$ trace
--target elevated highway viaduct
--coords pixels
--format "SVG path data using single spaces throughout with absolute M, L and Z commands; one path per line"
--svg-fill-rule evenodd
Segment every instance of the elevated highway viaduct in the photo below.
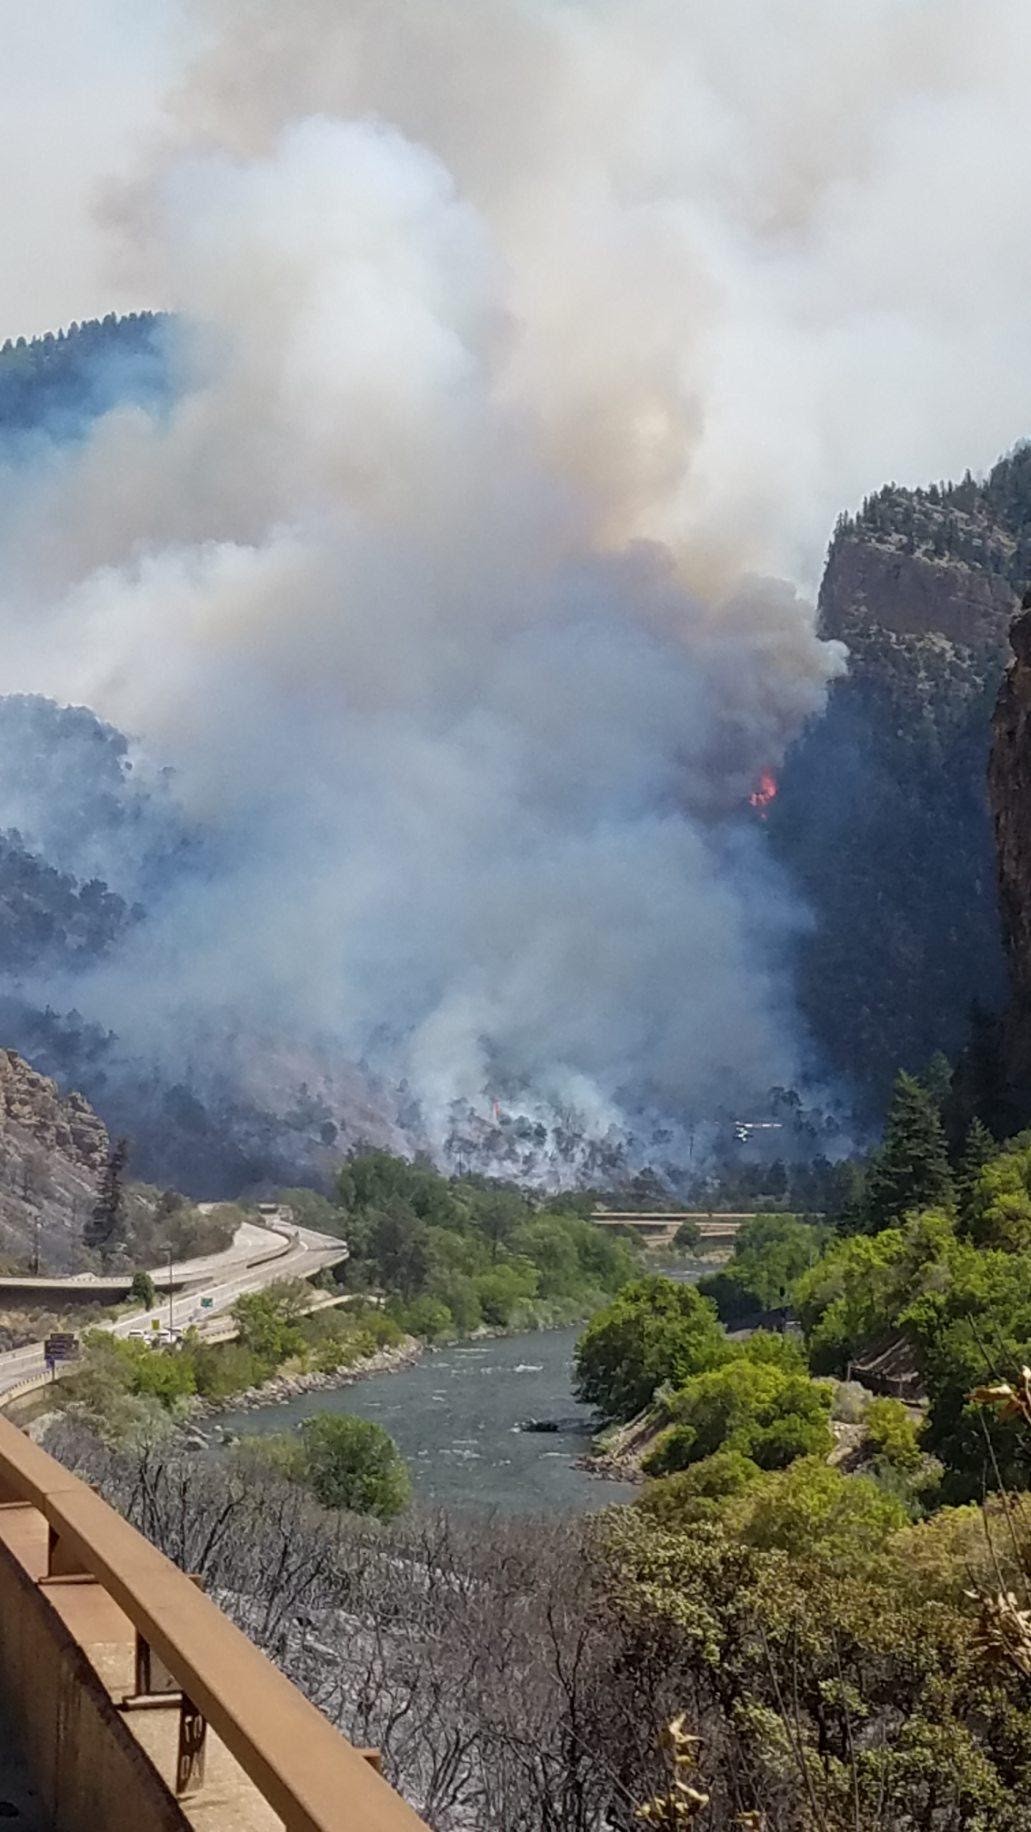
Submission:
M 697 1227 L 701 1244 L 712 1246 L 732 1245 L 742 1225 L 755 1218 L 753 1212 L 719 1214 L 709 1211 L 616 1211 L 598 1208 L 592 1212 L 590 1219 L 596 1226 L 614 1228 L 631 1228 L 650 1244 L 670 1245 L 680 1226 L 687 1221 Z

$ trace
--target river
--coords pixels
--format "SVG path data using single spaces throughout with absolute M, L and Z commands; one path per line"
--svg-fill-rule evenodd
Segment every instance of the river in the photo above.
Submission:
M 290 1431 L 317 1411 L 347 1412 L 380 1423 L 396 1441 L 409 1466 L 416 1498 L 448 1507 L 531 1514 L 592 1510 L 634 1495 L 632 1485 L 596 1478 L 575 1467 L 574 1459 L 588 1447 L 592 1414 L 571 1396 L 572 1356 L 578 1330 L 566 1329 L 476 1341 L 429 1353 L 419 1362 L 396 1373 L 377 1375 L 338 1390 L 310 1393 L 288 1403 L 261 1410 L 224 1414 L 219 1423 L 238 1435 Z M 525 1433 L 516 1428 L 527 1417 L 567 1420 L 569 1428 L 557 1434 Z

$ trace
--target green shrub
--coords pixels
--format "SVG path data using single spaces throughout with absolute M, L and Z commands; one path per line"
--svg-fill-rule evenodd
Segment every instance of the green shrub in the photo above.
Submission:
M 274 1371 L 268 1363 L 262 1361 L 240 1343 L 210 1344 L 199 1342 L 181 1353 L 192 1365 L 196 1393 L 214 1403 L 220 1403 L 261 1384 Z
M 442 1301 L 427 1293 L 413 1300 L 399 1312 L 399 1320 L 408 1333 L 427 1342 L 436 1342 L 454 1333 L 454 1321 L 451 1311 Z
M 123 1343 L 119 1341 L 118 1346 L 125 1356 L 129 1390 L 134 1395 L 153 1398 L 169 1409 L 196 1391 L 193 1364 L 188 1353 L 171 1352 L 143 1343 Z
M 758 1365 L 774 1366 L 787 1373 L 806 1375 L 810 1369 L 804 1346 L 797 1336 L 758 1328 L 745 1341 L 728 1344 L 728 1358 L 739 1359 Z
M 670 1473 L 725 1449 L 735 1450 L 767 1469 L 779 1469 L 800 1456 L 828 1454 L 833 1442 L 827 1421 L 831 1400 L 830 1393 L 807 1376 L 783 1371 L 777 1366 L 737 1359 L 692 1378 L 666 1402 L 672 1425 L 681 1428 L 664 1441 L 656 1473 Z
M 653 1477 L 664 1477 L 672 1473 L 685 1471 L 690 1465 L 700 1460 L 696 1454 L 697 1434 L 691 1425 L 670 1425 L 661 1433 L 652 1449 L 644 1459 L 642 1466 L 645 1473 Z
M 854 1570 L 867 1558 L 879 1553 L 887 1536 L 908 1524 L 907 1509 L 895 1498 L 886 1494 L 874 1480 L 865 1476 L 845 1475 L 822 1460 L 807 1458 L 792 1463 L 788 1468 L 761 1476 L 730 1508 L 727 1519 L 746 1542 L 765 1550 L 778 1549 L 797 1558 L 809 1558 L 847 1570 Z
M 461 1335 L 470 1334 L 480 1327 L 483 1321 L 483 1312 L 475 1279 L 468 1274 L 456 1271 L 437 1278 L 434 1285 L 433 1295 L 446 1305 L 451 1314 L 455 1328 Z
M 650 1482 L 634 1505 L 662 1524 L 674 1527 L 719 1517 L 727 1501 L 742 1493 L 761 1473 L 757 1465 L 738 1451 L 722 1451 L 676 1473 Z
M 870 1402 L 865 1419 L 867 1440 L 875 1453 L 898 1471 L 911 1471 L 919 1466 L 921 1459 L 918 1437 L 923 1428 L 923 1421 L 915 1422 L 901 1401 L 890 1398 L 879 1398 Z
M 306 1341 L 300 1322 L 312 1295 L 304 1281 L 294 1279 L 278 1281 L 256 1292 L 243 1294 L 232 1307 L 242 1344 L 263 1361 L 274 1367 L 303 1352 Z
M 154 1308 L 156 1300 L 156 1289 L 151 1275 L 146 1270 L 137 1270 L 133 1276 L 129 1296 L 146 1310 Z
M 405 1465 L 390 1435 L 378 1424 L 351 1415 L 323 1412 L 305 1421 L 301 1427 L 306 1480 L 323 1506 L 346 1509 L 387 1520 L 403 1510 L 410 1497 L 410 1479 Z
M 348 1316 L 360 1318 L 362 1330 L 370 1337 L 375 1349 L 397 1346 L 403 1340 L 404 1332 L 396 1319 L 385 1310 L 376 1305 L 363 1305 L 349 1309 Z
M 722 1360 L 726 1351 L 726 1340 L 712 1304 L 701 1298 L 691 1284 L 652 1276 L 633 1283 L 591 1321 L 576 1347 L 577 1388 L 580 1398 L 609 1418 L 629 1419 L 648 1405 L 657 1388 L 667 1381 L 677 1387 L 694 1374 Z
M 502 1328 L 508 1324 L 517 1305 L 535 1296 L 538 1282 L 536 1270 L 527 1262 L 523 1264 L 499 1264 L 490 1271 L 477 1276 L 474 1282 L 485 1323 Z

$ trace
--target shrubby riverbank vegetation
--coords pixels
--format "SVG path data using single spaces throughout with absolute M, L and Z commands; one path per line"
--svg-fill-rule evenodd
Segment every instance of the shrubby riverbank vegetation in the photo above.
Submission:
M 730 1481 L 735 1498 L 744 1478 L 785 1469 L 800 1457 L 827 1456 L 829 1427 L 843 1426 L 838 1439 L 913 1519 L 939 1504 L 975 1501 L 987 1491 L 1027 1488 L 1028 1447 L 1022 1418 L 986 1413 L 971 1393 L 1031 1361 L 1031 1133 L 999 1144 L 977 1123 L 950 1156 L 933 1089 L 904 1074 L 898 1080 L 883 1143 L 854 1179 L 847 1203 L 817 1224 L 786 1215 L 760 1215 L 743 1227 L 728 1265 L 691 1288 L 656 1279 L 632 1283 L 592 1320 L 578 1347 L 580 1393 L 624 1431 L 611 1434 L 648 1473 L 676 1479 L 691 1508 L 698 1494 L 711 1502 L 719 1479 Z M 762 1329 L 736 1340 L 724 1333 L 746 1324 L 784 1326 L 790 1319 L 796 1334 L 786 1337 Z M 735 1460 L 706 1473 L 706 1459 L 730 1453 Z M 871 1406 L 864 1378 L 881 1397 Z
M 401 1349 L 407 1338 L 397 1322 L 383 1307 L 361 1300 L 347 1307 L 308 1312 L 314 1293 L 303 1280 L 283 1280 L 238 1299 L 232 1310 L 238 1333 L 235 1341 L 207 1342 L 194 1330 L 188 1330 L 173 1352 L 163 1352 L 145 1339 L 118 1337 L 97 1328 L 85 1334 L 82 1368 L 61 1388 L 62 1401 L 86 1416 L 96 1430 L 110 1442 L 157 1436 L 195 1411 L 199 1401 L 209 1410 L 225 1406 L 244 1393 L 260 1388 L 285 1369 L 298 1376 L 346 1374 Z
M 924 1832 L 1028 1832 L 1031 1714 L 1019 1639 L 1010 1648 L 991 1605 L 999 1587 L 1021 1595 L 1031 1554 L 1025 1517 L 997 1500 L 910 1523 L 875 1483 L 804 1457 L 773 1477 L 765 1494 L 744 1487 L 733 1510 L 725 1489 L 710 1512 L 664 1514 L 650 1502 L 668 1490 L 657 1480 L 637 1504 L 574 1520 L 465 1520 L 412 1509 L 391 1523 L 323 1506 L 309 1488 L 274 1468 L 187 1457 L 169 1445 L 109 1448 L 68 1420 L 52 1445 L 186 1569 L 201 1572 L 218 1600 L 350 1737 L 383 1750 L 386 1769 L 437 1832 L 504 1826 L 507 1832 L 633 1832 L 642 1804 L 663 1797 L 673 1780 L 664 1727 L 680 1716 L 698 1740 L 692 1783 L 706 1803 L 695 1818 L 651 1823 L 832 1832 L 915 1827 Z
M 87 1410 L 107 1437 L 159 1428 L 164 1420 L 181 1418 L 197 1401 L 218 1408 L 282 1375 L 303 1380 L 351 1373 L 411 1340 L 432 1345 L 474 1334 L 561 1326 L 585 1320 L 640 1270 L 643 1255 L 637 1240 L 600 1231 L 584 1218 L 590 1197 L 556 1198 L 545 1207 L 524 1191 L 483 1181 L 450 1178 L 379 1151 L 356 1155 L 342 1171 L 334 1202 L 309 1190 L 284 1190 L 279 1197 L 301 1223 L 345 1238 L 350 1255 L 338 1270 L 340 1307 L 307 1314 L 314 1294 L 304 1282 L 281 1281 L 237 1301 L 232 1310 L 239 1334 L 235 1343 L 210 1344 L 190 1330 L 173 1355 L 157 1354 L 146 1341 L 117 1339 L 100 1330 L 87 1334 L 84 1369 L 66 1389 L 73 1403 Z M 227 1243 L 246 1214 L 230 1204 L 203 1215 L 174 1196 L 155 1193 L 159 1228 L 183 1250 L 210 1251 Z M 117 1177 L 109 1207 L 122 1212 L 123 1196 Z
M 530 1193 L 486 1180 L 445 1177 L 426 1165 L 409 1163 L 380 1151 L 356 1155 L 341 1172 L 334 1205 L 307 1192 L 282 1192 L 308 1224 L 338 1233 L 347 1239 L 351 1254 L 342 1275 L 349 1290 L 383 1293 L 392 1314 L 406 1331 L 432 1341 L 471 1333 L 481 1327 L 515 1329 L 553 1326 L 581 1321 L 622 1287 L 641 1265 L 640 1248 L 632 1238 L 613 1237 L 585 1220 L 593 1201 L 589 1196 L 554 1196 L 545 1203 Z
M 245 1302 L 236 1354 L 268 1363 L 285 1351 L 319 1353 L 310 1329 L 398 1331 L 426 1306 L 474 1285 L 481 1305 L 499 1266 L 547 1302 L 591 1274 L 603 1296 L 577 1347 L 578 1390 L 606 1423 L 604 1449 L 639 1470 L 638 1498 L 590 1518 L 525 1522 L 446 1518 L 409 1504 L 389 1439 L 343 1417 L 310 1420 L 299 1439 L 244 1443 L 217 1460 L 189 1455 L 177 1438 L 102 1440 L 85 1412 L 60 1423 L 54 1445 L 188 1569 L 202 1570 L 225 1605 L 352 1738 L 382 1747 L 388 1771 L 438 1832 L 502 1825 L 514 1832 L 629 1832 L 638 1824 L 815 1832 L 1031 1832 L 1031 1519 L 1026 1500 L 1031 1426 L 1031 1206 L 1031 1134 L 998 1144 L 977 1128 L 950 1154 L 931 1087 L 900 1077 L 882 1147 L 850 1178 L 840 1209 L 817 1220 L 764 1214 L 745 1226 L 729 1264 L 695 1285 L 646 1274 L 629 1245 L 600 1238 L 601 1261 L 579 1251 L 581 1217 L 449 1190 L 457 1212 L 415 1168 L 363 1162 L 346 1196 L 358 1303 L 331 1326 L 296 1315 L 280 1293 Z M 390 1292 L 385 1305 L 369 1301 L 377 1281 Z

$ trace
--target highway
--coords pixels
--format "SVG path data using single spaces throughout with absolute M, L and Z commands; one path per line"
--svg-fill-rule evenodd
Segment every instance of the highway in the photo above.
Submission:
M 239 1296 L 283 1279 L 310 1279 L 319 1272 L 348 1258 L 347 1244 L 338 1239 L 296 1226 L 291 1210 L 284 1208 L 265 1216 L 262 1224 L 247 1222 L 240 1227 L 229 1250 L 174 1266 L 174 1283 L 186 1277 L 191 1287 L 179 1296 L 163 1296 L 153 1309 L 96 1324 L 117 1336 L 156 1335 L 155 1322 L 161 1331 L 197 1326 L 203 1335 L 206 1327 L 225 1315 Z M 0 1355 L 0 1395 L 46 1374 L 42 1341 Z M 66 1285 L 69 1302 L 73 1304 L 79 1282 L 71 1278 Z M 167 1265 L 160 1272 L 167 1285 Z

